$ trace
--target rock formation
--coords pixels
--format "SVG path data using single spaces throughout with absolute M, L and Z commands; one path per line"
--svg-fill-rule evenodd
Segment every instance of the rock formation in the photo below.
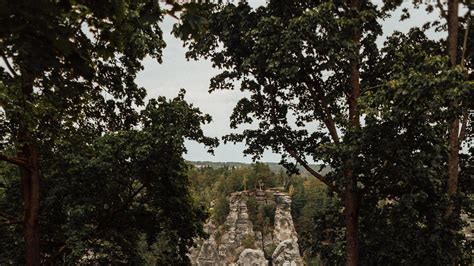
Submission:
M 300 265 L 302 264 L 297 243 L 291 239 L 288 239 L 283 241 L 279 244 L 275 250 L 272 255 L 272 261 L 273 265 L 292 265 L 290 266 L 296 265 Z M 299 260 L 295 259 L 296 258 L 300 258 Z
M 229 212 L 223 225 L 217 225 L 211 220 L 206 224 L 205 229 L 210 237 L 202 242 L 198 247 L 190 251 L 189 255 L 193 265 L 205 266 L 234 265 L 269 265 L 269 261 L 274 265 L 303 265 L 297 242 L 297 236 L 291 215 L 291 198 L 286 194 L 273 189 L 236 192 L 231 194 L 229 198 Z M 264 213 L 267 217 L 261 217 Z
M 297 239 L 297 234 L 295 230 L 291 214 L 291 198 L 287 195 L 283 193 L 277 192 L 274 195 L 277 201 L 276 208 L 275 218 L 274 235 L 278 243 L 289 239 Z
M 262 250 L 254 249 L 246 249 L 241 252 L 241 253 L 237 262 L 237 265 L 242 266 L 267 266 L 268 262 L 265 258 L 264 252 Z

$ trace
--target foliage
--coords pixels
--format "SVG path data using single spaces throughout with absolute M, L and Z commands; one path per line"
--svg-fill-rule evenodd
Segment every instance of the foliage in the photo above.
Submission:
M 160 62 L 164 43 L 159 25 L 165 13 L 156 1 L 133 1 L 115 0 L 105 3 L 94 1 L 0 1 L 0 55 L 3 61 L 0 70 L 0 153 L 2 160 L 19 166 L 19 171 L 1 162 L 2 185 L 0 195 L 1 214 L 8 222 L 0 230 L 3 245 L 0 251 L 0 260 L 7 264 L 23 264 L 21 257 L 23 241 L 20 228 L 15 221 L 24 219 L 27 264 L 51 264 L 60 260 L 66 264 L 88 263 L 138 263 L 142 248 L 153 250 L 157 264 L 182 264 L 188 261 L 186 254 L 195 236 L 202 236 L 202 223 L 206 216 L 204 211 L 191 199 L 188 187 L 187 167 L 182 157 L 185 137 L 203 143 L 211 149 L 217 144 L 216 140 L 204 136 L 200 126 L 210 121 L 209 117 L 184 101 L 184 92 L 170 102 L 163 98 L 153 99 L 145 106 L 146 91 L 135 83 L 135 76 L 143 68 L 142 61 L 147 55 Z M 39 259 L 40 243 L 42 253 Z
M 39 226 L 41 205 L 42 181 L 48 179 L 41 174 L 49 172 L 42 160 L 48 161 L 45 147 L 55 148 L 70 143 L 74 145 L 79 142 L 90 144 L 107 131 L 127 130 L 137 123 L 138 116 L 135 107 L 144 105 L 145 90 L 134 83 L 135 75 L 143 68 L 141 62 L 147 55 L 159 61 L 164 44 L 158 23 L 162 20 L 163 13 L 155 1 L 112 1 L 106 4 L 93 1 L 26 1 L 0 1 L 0 56 L 3 62 L 0 72 L 0 155 L 2 160 L 19 166 L 18 176 L 22 186 L 16 186 L 18 194 L 22 194 L 18 207 L 24 209 L 23 215 L 14 219 L 23 220 L 26 265 L 37 265 L 50 262 L 48 256 L 41 256 L 41 243 L 48 240 L 41 237 Z M 18 247 L 24 241 L 16 241 Z
M 380 63 L 380 69 L 384 68 L 383 85 L 370 91 L 362 100 L 368 105 L 366 121 L 367 125 L 362 132 L 361 145 L 366 160 L 359 166 L 363 169 L 371 169 L 367 174 L 367 190 L 377 190 L 368 192 L 363 204 L 371 207 L 362 209 L 361 231 L 365 234 L 368 261 L 393 264 L 401 262 L 405 264 L 449 264 L 457 260 L 461 262 L 464 256 L 469 257 L 470 250 L 468 242 L 464 241 L 460 231 L 463 225 L 459 215 L 448 220 L 443 218 L 444 210 L 449 202 L 446 196 L 446 165 L 448 154 L 445 133 L 453 117 L 461 115 L 463 111 L 459 105 L 451 105 L 452 101 L 467 102 L 474 91 L 474 85 L 466 81 L 462 69 L 449 67 L 447 58 L 439 55 L 440 44 L 429 40 L 422 31 L 415 29 L 404 35 L 397 32 L 387 40 Z M 470 207 L 466 205 L 465 195 L 459 194 L 460 208 L 469 212 Z M 470 185 L 462 179 L 458 186 L 462 189 Z M 376 236 L 381 234 L 378 230 L 383 230 L 384 240 Z M 410 246 L 411 253 L 403 255 L 407 250 Z M 385 195 L 385 199 L 380 199 L 380 194 Z M 466 171 L 461 166 L 461 172 Z M 375 141 L 377 146 L 370 142 Z
M 295 226 L 298 233 L 300 249 L 306 258 L 314 258 L 319 257 L 325 263 L 343 263 L 343 250 L 342 241 L 344 234 L 342 230 L 343 226 L 342 213 L 343 207 L 339 199 L 336 197 L 329 195 L 327 190 L 322 183 L 313 178 L 295 179 L 293 185 L 295 192 L 292 198 L 292 204 L 291 208 Z
M 278 187 L 283 187 L 285 181 L 288 185 L 288 192 L 293 191 L 291 195 L 292 201 L 291 207 L 293 220 L 299 237 L 299 244 L 302 252 L 311 256 L 315 256 L 323 248 L 324 258 L 330 258 L 326 261 L 341 261 L 342 251 L 342 246 L 340 241 L 342 224 L 340 211 L 342 208 L 337 197 L 331 196 L 323 184 L 312 177 L 297 175 L 288 176 L 285 172 L 269 172 L 267 179 Z M 253 169 L 265 169 L 264 163 L 260 163 L 260 168 L 253 165 L 241 165 L 231 168 L 222 167 L 214 168 L 210 167 L 194 168 L 189 169 L 192 191 L 201 191 L 201 201 L 204 205 L 212 206 L 211 212 L 218 225 L 222 225 L 227 217 L 229 205 L 227 197 L 230 193 L 242 190 L 242 180 L 246 179 Z M 259 204 L 255 197 L 249 196 L 246 201 L 250 221 L 252 221 L 255 231 L 259 231 L 263 234 L 271 232 L 274 224 L 275 206 L 271 204 L 267 205 Z M 270 257 L 276 247 L 267 246 L 264 251 L 266 255 Z M 327 244 L 331 242 L 339 244 L 336 246 Z M 226 183 L 235 185 L 221 185 Z M 334 214 L 333 209 L 338 210 Z
M 99 2 L 81 1 L 63 1 L 59 2 L 43 0 L 39 1 L 1 1 L 0 48 L 3 57 L 12 63 L 12 72 L 1 67 L 1 104 L 6 114 L 2 134 L 2 143 L 16 142 L 15 135 L 19 120 L 26 121 L 35 138 L 44 141 L 52 141 L 60 136 L 73 135 L 79 126 L 96 134 L 101 131 L 122 129 L 134 123 L 136 118 L 133 104 L 144 105 L 145 89 L 137 86 L 134 81 L 137 72 L 142 69 L 141 60 L 148 55 L 161 62 L 161 51 L 164 46 L 161 29 L 157 26 L 162 17 L 161 9 L 151 1 L 114 1 L 106 6 Z M 29 80 L 34 83 L 35 90 L 27 107 L 22 106 L 20 84 Z M 24 113 L 25 108 L 31 108 L 32 112 Z
M 212 209 L 212 217 L 217 224 L 222 225 L 226 220 L 229 213 L 229 202 L 226 196 L 222 195 L 223 196 L 220 196 L 216 199 L 214 207 Z
M 277 247 L 278 246 L 272 243 L 268 245 L 265 245 L 265 247 L 263 249 L 265 257 L 268 260 L 272 260 L 272 256 Z
M 336 82 L 348 68 L 347 54 L 353 54 L 351 43 L 342 39 L 353 21 L 347 21 L 343 13 L 336 11 L 348 7 L 330 2 L 324 4 L 296 1 L 287 2 L 271 1 L 268 6 L 253 10 L 245 4 L 216 7 L 208 18 L 208 28 L 193 39 L 184 36 L 190 48 L 188 55 L 192 58 L 209 57 L 216 66 L 223 69 L 222 73 L 212 79 L 211 90 L 234 88 L 234 80 L 241 80 L 241 90 L 250 92 L 252 96 L 241 99 L 235 108 L 231 120 L 231 126 L 235 128 L 240 125 L 254 122 L 259 125 L 258 129 L 245 129 L 242 134 L 233 134 L 226 137 L 226 141 L 244 141 L 247 145 L 246 153 L 258 158 L 267 148 L 284 155 L 282 160 L 287 163 L 288 150 L 293 150 L 299 153 L 301 157 L 318 159 L 322 154 L 314 152 L 317 145 L 331 145 L 328 132 L 310 132 L 306 126 L 327 116 L 326 111 L 331 111 L 336 122 L 343 122 L 344 117 L 338 112 L 344 108 L 339 105 L 346 91 L 345 84 Z M 379 25 L 373 20 L 376 12 L 371 5 L 367 13 L 367 39 L 372 40 L 379 32 Z M 364 47 L 368 53 L 374 51 L 374 45 L 366 41 Z M 335 71 L 334 78 L 323 78 L 323 74 L 329 71 Z M 323 105 L 328 104 L 327 108 L 316 101 L 321 97 L 325 98 Z M 364 62 L 364 67 L 370 68 L 370 61 Z M 324 156 L 330 157 L 329 150 L 325 149 Z M 327 88 L 327 92 L 321 93 L 319 88 Z M 368 55 L 367 61 L 373 59 Z
M 255 240 L 252 234 L 246 234 L 243 239 L 242 242 L 242 246 L 245 248 L 255 249 L 256 248 L 255 244 Z
M 211 202 L 215 201 L 213 208 L 215 213 L 218 204 L 225 200 L 225 197 L 236 191 L 250 190 L 259 188 L 259 180 L 263 185 L 262 189 L 266 188 L 283 187 L 284 183 L 292 182 L 293 177 L 283 172 L 276 173 L 270 170 L 269 166 L 265 163 L 256 163 L 251 165 L 242 165 L 230 167 L 219 167 L 215 168 L 208 166 L 198 168 L 194 167 L 189 170 L 189 174 L 191 183 L 191 190 L 194 195 L 201 203 L 209 208 L 212 205 Z
M 272 232 L 271 228 L 273 228 L 276 208 L 275 204 L 270 204 L 266 205 L 258 202 L 255 197 L 250 196 L 247 200 L 246 204 L 249 216 L 249 220 L 252 222 L 254 231 L 258 231 L 265 235 Z
M 184 150 L 184 139 L 189 138 L 214 147 L 215 139 L 204 137 L 200 125 L 209 121 L 209 117 L 201 114 L 198 110 L 184 101 L 184 93 L 170 101 L 163 98 L 150 101 L 138 117 L 140 124 L 140 129 L 110 132 L 88 143 L 56 142 L 55 146 L 41 146 L 41 152 L 47 156 L 41 161 L 44 183 L 41 223 L 44 242 L 43 251 L 45 257 L 58 259 L 67 262 L 129 263 L 140 259 L 143 255 L 135 248 L 144 245 L 152 250 L 152 258 L 159 264 L 182 264 L 189 260 L 186 255 L 196 236 L 203 236 L 202 225 L 207 216 L 202 208 L 190 198 L 187 165 L 182 157 Z M 13 174 L 4 177 L 9 181 L 0 200 L 5 211 L 12 210 L 8 215 L 19 216 L 21 204 L 17 195 L 19 184 Z M 1 251 L 5 262 L 22 261 L 15 254 L 17 246 L 4 246 Z M 2 235 L 2 243 L 18 243 L 20 235 L 15 234 Z M 6 230 L 11 230 L 16 227 L 9 226 Z
M 224 137 L 225 141 L 246 143 L 245 153 L 258 160 L 266 149 L 282 155 L 282 163 L 290 172 L 295 170 L 294 161 L 308 167 L 308 161 L 321 162 L 332 170 L 324 176 L 313 170 L 312 174 L 329 186 L 329 193 L 339 193 L 339 200 L 328 200 L 326 206 L 311 206 L 315 199 L 306 199 L 300 185 L 292 184 L 295 214 L 308 230 L 301 243 L 314 255 L 321 254 L 324 261 L 339 262 L 344 260 L 341 250 L 345 244 L 341 234 L 351 223 L 341 224 L 343 214 L 355 210 L 355 216 L 359 215 L 360 264 L 395 264 L 418 265 L 422 264 L 443 265 L 462 260 L 464 256 L 471 256 L 462 235 L 458 233 L 462 224 L 459 214 L 461 209 L 469 210 L 469 206 L 461 205 L 457 215 L 448 221 L 442 217 L 449 201 L 446 192 L 448 149 L 447 132 L 454 117 L 460 117 L 466 111 L 472 115 L 473 83 L 465 78 L 472 76 L 472 69 L 452 68 L 445 54 L 444 44 L 425 37 L 424 32 L 429 26 L 413 30 L 407 35 L 395 32 L 379 51 L 375 41 L 382 32 L 380 21 L 402 2 L 384 1 L 385 5 L 376 6 L 369 1 L 360 1 L 361 9 L 356 11 L 345 1 L 282 1 L 274 0 L 254 10 L 247 4 L 216 6 L 207 10 L 207 26 L 198 34 L 190 34 L 177 27 L 174 31 L 184 39 L 189 48 L 188 57 L 193 58 L 208 58 L 222 71 L 211 80 L 211 90 L 234 88 L 237 81 L 248 95 L 238 102 L 231 117 L 231 128 L 245 126 L 243 130 Z M 466 171 L 470 168 L 461 168 L 461 190 L 466 190 Z M 354 80 L 361 88 L 361 97 L 354 93 Z M 328 239 L 322 239 L 327 228 L 331 226 Z M 465 148 L 463 158 L 472 158 Z M 458 202 L 469 202 L 461 194 Z M 353 36 L 360 31 L 360 43 Z
M 206 207 L 210 208 L 214 220 L 220 225 L 224 223 L 229 211 L 229 202 L 227 198 L 232 192 L 241 191 L 249 189 L 259 189 L 262 183 L 262 189 L 278 186 L 282 186 L 283 182 L 287 182 L 292 178 L 284 173 L 276 173 L 271 171 L 268 165 L 261 163 L 257 163 L 249 166 L 240 165 L 237 167 L 225 167 L 215 168 L 211 167 L 191 168 L 189 171 L 191 186 L 191 190 L 196 200 Z

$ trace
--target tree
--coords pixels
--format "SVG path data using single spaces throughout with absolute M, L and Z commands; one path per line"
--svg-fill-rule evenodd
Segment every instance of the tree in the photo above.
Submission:
M 296 192 L 292 199 L 292 214 L 298 234 L 300 247 L 306 259 L 316 259 L 325 264 L 332 264 L 330 263 L 340 264 L 344 263 L 344 257 L 340 255 L 344 252 L 343 245 L 344 231 L 343 233 L 344 223 L 343 215 L 341 215 L 342 208 L 340 200 L 336 197 L 329 195 L 326 187 L 320 182 L 312 177 L 306 180 L 299 180 L 302 184 L 296 186 Z
M 231 126 L 236 127 L 240 124 L 256 122 L 259 129 L 245 131 L 241 134 L 233 134 L 226 137 L 226 141 L 245 141 L 248 147 L 246 153 L 259 157 L 267 147 L 283 155 L 282 163 L 293 169 L 287 158 L 291 157 L 345 200 L 346 232 L 346 255 L 348 265 L 357 265 L 359 260 L 358 240 L 357 234 L 359 201 L 358 174 L 353 171 L 358 159 L 354 139 L 360 129 L 360 115 L 357 102 L 360 94 L 360 84 L 370 85 L 371 63 L 377 55 L 375 39 L 381 32 L 377 18 L 383 15 L 371 2 L 354 0 L 329 2 L 289 1 L 270 1 L 267 6 L 253 10 L 246 4 L 217 7 L 209 14 L 207 28 L 197 36 L 190 35 L 185 29 L 176 28 L 176 32 L 184 37 L 190 48 L 189 57 L 196 58 L 200 56 L 211 58 L 215 66 L 225 70 L 211 81 L 211 89 L 233 89 L 232 80 L 241 80 L 241 90 L 250 92 L 252 96 L 243 99 L 238 103 L 231 118 Z M 322 160 L 334 169 L 331 175 L 323 176 L 309 166 L 308 159 Z
M 184 150 L 184 139 L 189 138 L 213 147 L 216 143 L 215 139 L 205 137 L 200 126 L 210 120 L 209 116 L 202 115 L 199 110 L 186 103 L 183 93 L 169 102 L 164 98 L 150 101 L 137 118 L 140 122 L 138 129 L 133 129 L 110 132 L 98 137 L 91 142 L 72 142 L 68 139 L 55 142 L 54 147 L 39 145 L 39 149 L 46 157 L 40 162 L 44 184 L 40 223 L 42 227 L 42 261 L 48 263 L 59 261 L 71 263 L 114 263 L 118 262 L 130 263 L 141 259 L 141 254 L 137 253 L 137 247 L 142 239 L 159 254 L 155 260 L 160 264 L 184 264 L 188 261 L 187 252 L 194 242 L 194 237 L 205 236 L 201 227 L 207 215 L 201 207 L 190 198 L 186 164 L 182 156 Z M 19 184 L 15 178 L 9 175 L 10 183 L 6 185 L 7 196 L 0 198 L 2 206 L 13 216 L 19 213 L 17 194 Z M 2 257 L 5 263 L 22 262 L 13 252 L 18 247 L 2 248 Z M 18 242 L 17 235 L 10 234 L 1 242 L 10 243 Z
M 256 162 L 258 163 L 253 164 L 251 176 L 254 181 L 253 187 L 252 184 L 248 186 L 249 188 L 254 187 L 255 188 L 261 186 L 259 185 L 263 185 L 262 189 L 275 187 L 276 183 L 275 173 L 273 173 L 270 169 L 268 165 L 262 163 Z
M 474 5 L 470 1 L 448 0 L 446 4 L 441 1 L 436 1 L 436 3 L 426 3 L 426 10 L 431 13 L 435 8 L 439 10 L 439 14 L 441 21 L 436 21 L 431 25 L 437 26 L 436 30 L 441 31 L 447 31 L 447 36 L 443 51 L 448 56 L 450 65 L 453 68 L 461 67 L 465 72 L 467 80 L 472 72 L 472 68 L 469 63 L 471 50 L 469 45 L 472 41 L 469 30 L 472 23 L 471 18 L 471 14 L 474 9 Z M 469 111 L 470 107 L 468 102 L 459 102 L 455 99 L 449 105 L 462 107 L 459 113 L 448 118 L 451 124 L 447 137 L 449 145 L 449 149 L 447 185 L 447 193 L 452 202 L 447 207 L 445 211 L 445 218 L 449 219 L 455 209 L 455 199 L 457 195 L 458 188 L 460 151 L 465 141 L 466 128 L 469 124 L 470 116 Z M 459 17 L 459 9 L 467 11 L 463 17 Z M 423 1 L 414 0 L 413 3 L 417 6 Z M 446 21 L 445 25 L 442 21 Z M 430 26 L 429 22 L 426 26 Z
M 40 261 L 40 202 L 45 156 L 43 147 L 55 147 L 59 141 L 91 143 L 107 131 L 128 130 L 138 122 L 135 107 L 144 105 L 145 90 L 135 84 L 134 79 L 138 71 L 142 69 L 141 60 L 148 55 L 161 62 L 161 51 L 164 45 L 158 23 L 162 20 L 163 12 L 156 1 L 113 1 L 107 4 L 93 1 L 0 1 L 0 53 L 5 67 L 0 67 L 0 151 L 0 160 L 18 166 L 21 183 L 22 201 L 24 211 L 23 218 L 26 265 L 39 265 Z
M 459 219 L 449 226 L 438 220 L 446 204 L 443 181 L 446 177 L 441 169 L 447 167 L 446 139 L 447 121 L 460 111 L 459 106 L 448 105 L 446 100 L 469 102 L 472 97 L 471 84 L 460 79 L 460 71 L 446 69 L 439 44 L 423 40 L 423 35 L 412 34 L 406 39 L 396 34 L 381 52 L 374 42 L 382 32 L 379 21 L 389 15 L 390 10 L 400 5 L 402 1 L 389 1 L 384 5 L 376 6 L 367 1 L 275 1 L 254 10 L 245 4 L 213 7 L 208 15 L 207 27 L 197 36 L 178 27 L 175 32 L 181 35 L 190 49 L 189 58 L 208 57 L 222 72 L 211 80 L 211 89 L 233 89 L 235 80 L 240 82 L 240 89 L 251 94 L 237 103 L 231 118 L 231 127 L 236 128 L 242 124 L 251 124 L 251 129 L 224 137 L 226 141 L 245 142 L 247 146 L 246 152 L 258 159 L 266 148 L 282 155 L 282 163 L 290 170 L 296 169 L 289 159 L 293 159 L 326 185 L 331 193 L 336 193 L 344 205 L 345 233 L 345 259 L 347 265 L 353 265 L 373 263 L 375 258 L 400 259 L 403 253 L 391 253 L 378 240 L 394 236 L 396 240 L 390 248 L 401 249 L 409 243 L 398 237 L 406 229 L 414 238 L 426 239 L 430 246 L 423 251 L 422 247 L 414 247 L 419 257 L 406 259 L 407 263 L 450 263 L 462 255 L 462 238 L 456 233 L 460 226 Z M 308 165 L 309 160 L 324 162 L 332 170 L 324 176 Z M 393 232 L 383 232 L 383 226 L 403 221 Z M 365 250 L 375 247 L 379 253 L 359 252 L 361 244 Z M 447 248 L 435 256 L 425 253 L 440 250 L 440 246 Z M 446 243 L 457 243 L 452 248 Z M 423 49 L 422 43 L 430 45 Z
M 465 101 L 472 95 L 473 85 L 464 80 L 464 75 L 460 69 L 451 69 L 443 48 L 443 42 L 430 40 L 421 29 L 413 29 L 407 34 L 396 33 L 389 37 L 382 50 L 382 56 L 378 65 L 381 86 L 372 89 L 366 92 L 362 100 L 365 106 L 366 122 L 361 140 L 363 153 L 365 158 L 360 167 L 366 171 L 366 195 L 364 205 L 372 207 L 363 210 L 364 224 L 366 250 L 373 252 L 370 261 L 398 262 L 404 249 L 408 247 L 417 256 L 403 256 L 403 264 L 453 264 L 467 254 L 460 231 L 463 222 L 458 217 L 449 221 L 443 219 L 445 209 L 448 205 L 446 190 L 446 183 L 449 152 L 446 135 L 450 126 L 450 118 L 461 110 L 449 103 L 455 99 Z M 391 229 L 383 231 L 383 235 L 394 242 L 379 242 L 375 236 L 381 234 L 378 230 L 385 227 Z M 462 186 L 468 186 L 468 182 L 463 181 Z M 423 243 L 422 247 L 411 243 Z M 400 232 L 405 233 L 400 240 Z
M 451 126 L 449 130 L 449 140 L 450 154 L 448 162 L 448 181 L 447 192 L 449 197 L 453 198 L 457 195 L 459 174 L 459 154 L 462 141 L 463 143 L 464 134 L 460 133 L 460 125 L 461 121 L 460 116 L 465 116 L 462 119 L 462 127 L 464 131 L 468 121 L 468 115 L 467 108 L 464 108 L 465 110 L 451 118 Z M 448 28 L 447 47 L 447 51 L 451 67 L 455 68 L 457 66 L 464 63 L 459 61 L 458 56 L 459 42 L 458 44 L 459 26 L 459 6 L 460 4 L 458 0 L 450 0 L 448 3 L 448 8 L 447 12 L 443 9 L 442 4 L 438 6 L 442 15 L 446 19 Z M 445 217 L 449 218 L 452 215 L 455 208 L 454 203 L 452 203 L 446 207 Z M 456 106 L 457 105 L 464 106 L 466 105 L 455 100 L 451 104 Z M 465 53 L 466 48 L 464 46 L 460 53 Z M 468 34 L 466 31 L 465 33 L 466 39 Z M 468 17 L 470 14 L 470 8 L 469 10 Z

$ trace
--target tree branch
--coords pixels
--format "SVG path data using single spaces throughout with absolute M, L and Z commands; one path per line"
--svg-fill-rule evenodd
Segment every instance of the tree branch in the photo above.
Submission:
M 318 95 L 321 100 L 321 106 L 323 110 L 323 117 L 324 115 L 323 121 L 325 124 L 329 132 L 332 139 L 333 139 L 334 143 L 339 144 L 340 140 L 337 132 L 336 125 L 334 121 L 324 94 L 322 90 L 321 90 L 316 82 L 312 81 L 312 88 L 308 87 L 310 93 L 316 105 L 318 101 Z
M 129 197 L 122 205 L 114 210 L 107 216 L 102 219 L 98 224 L 94 231 L 89 234 L 85 240 L 88 238 L 93 238 L 94 235 L 98 235 L 99 234 L 103 231 L 103 227 L 111 220 L 112 220 L 114 216 L 122 211 L 128 206 L 129 206 L 135 197 L 145 188 L 145 184 L 143 184 L 135 191 Z
M 47 263 L 44 264 L 46 265 L 53 265 L 54 260 L 60 255 L 61 255 L 64 250 L 66 249 L 66 245 L 65 244 L 61 246 L 56 253 L 51 256 Z
M 436 5 L 439 9 L 442 17 L 447 18 L 447 14 L 446 10 L 445 10 L 442 2 L 440 1 L 442 0 L 437 0 L 437 4 Z
M 16 224 L 21 224 L 24 222 L 21 220 L 7 220 L 6 222 L 2 223 L 0 223 L 0 226 L 6 226 Z
M 463 41 L 463 45 L 461 55 L 461 68 L 464 69 L 464 65 L 466 60 L 465 56 L 467 48 L 468 35 L 470 26 L 470 22 L 471 18 L 470 15 L 467 20 L 466 25 Z
M 459 142 L 461 143 L 465 137 L 466 133 L 467 124 L 469 116 L 468 112 L 465 112 L 463 116 L 463 121 L 462 119 L 461 127 L 459 135 Z
M 144 183 L 135 191 L 131 194 L 124 204 L 117 208 L 113 211 L 107 216 L 99 222 L 96 228 L 86 236 L 82 238 L 82 241 L 90 240 L 94 242 L 94 238 L 98 235 L 104 231 L 104 226 L 118 213 L 124 210 L 126 208 L 125 207 L 129 206 L 132 201 L 145 187 Z M 64 252 L 67 247 L 66 243 L 60 247 L 56 253 L 52 256 L 51 257 L 46 265 L 53 265 L 54 260 L 60 255 Z
M 14 164 L 21 167 L 29 168 L 29 167 L 26 161 L 22 159 L 15 157 L 10 157 L 3 154 L 0 154 L 0 161 L 4 161 L 9 163 Z
M 333 191 L 340 195 L 342 195 L 339 189 L 334 185 L 327 179 L 324 176 L 317 172 L 308 165 L 307 162 L 298 155 L 293 148 L 289 147 L 283 139 L 282 138 L 281 142 L 287 152 L 300 164 L 311 174 L 325 184 Z M 276 127 L 278 127 L 276 116 L 275 104 L 275 100 L 273 98 L 272 101 L 270 105 L 271 123 Z
M 16 218 L 8 214 L 1 212 L 0 213 L 0 217 L 6 220 L 13 220 Z
M 305 160 L 300 157 L 295 151 L 291 149 L 287 149 L 288 153 L 301 165 L 311 174 L 322 182 L 326 185 L 333 191 L 340 195 L 341 195 L 341 191 L 325 177 L 310 167 Z
M 6 222 L 0 223 L 0 226 L 3 226 L 15 224 L 20 224 L 24 222 L 20 219 L 17 219 L 16 217 L 9 215 L 5 213 L 1 213 L 0 211 L 0 218 Z
M 18 75 L 9 62 L 6 56 L 3 52 L 3 51 L 0 50 L 0 55 L 4 61 L 7 67 L 13 76 L 13 77 L 17 78 L 18 76 Z

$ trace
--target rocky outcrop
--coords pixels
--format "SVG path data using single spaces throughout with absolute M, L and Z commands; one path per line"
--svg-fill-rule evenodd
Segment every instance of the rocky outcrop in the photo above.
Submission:
M 283 193 L 277 192 L 274 195 L 277 202 L 276 206 L 274 232 L 274 236 L 277 242 L 281 242 L 289 239 L 293 239 L 297 241 L 297 234 L 295 230 L 291 214 L 291 198 L 287 195 Z
M 297 242 L 297 236 L 291 215 L 291 198 L 286 194 L 273 189 L 259 190 L 236 192 L 229 197 L 229 212 L 223 225 L 216 225 L 211 219 L 204 228 L 210 237 L 202 242 L 198 247 L 190 251 L 189 255 L 193 265 L 207 265 L 211 266 L 224 265 L 268 265 L 270 259 L 273 265 L 303 265 Z M 261 218 L 261 213 L 271 213 L 272 217 Z M 257 210 L 261 212 L 256 215 Z
M 303 262 L 300 256 L 299 251 L 298 244 L 292 239 L 287 239 L 279 244 L 275 250 L 272 256 L 272 261 L 273 265 L 285 265 L 285 266 L 289 265 L 293 266 L 299 265 L 303 265 Z
M 471 241 L 474 240 L 474 219 L 473 217 L 469 217 L 469 215 L 465 213 L 462 213 L 461 215 L 461 219 L 466 223 L 464 228 L 462 230 L 467 240 Z
M 240 253 L 239 258 L 237 262 L 237 265 L 242 266 L 267 266 L 269 261 L 265 259 L 265 256 L 263 251 L 262 250 L 254 249 L 245 249 Z
M 222 260 L 218 249 L 214 248 L 218 245 L 215 238 L 216 237 L 214 234 L 210 234 L 209 238 L 203 242 L 201 246 L 190 251 L 190 257 L 192 261 L 198 261 L 200 265 L 207 265 L 211 266 L 218 265 L 225 265 L 225 263 L 219 264 L 214 263 Z M 205 229 L 206 232 L 215 232 L 215 225 L 211 221 L 206 224 Z

